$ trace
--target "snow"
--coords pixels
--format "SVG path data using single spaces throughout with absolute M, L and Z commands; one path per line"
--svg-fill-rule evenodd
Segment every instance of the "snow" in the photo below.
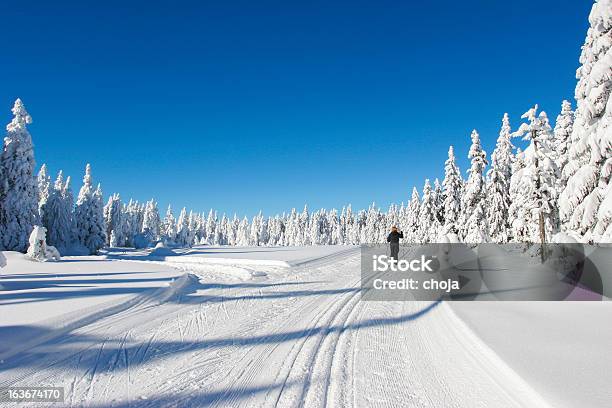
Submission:
M 485 343 L 554 407 L 575 407 L 592 408 L 608 406 L 612 398 L 612 390 L 610 386 L 612 379 L 609 368 L 612 364 L 610 349 L 612 342 L 612 327 L 609 323 L 612 310 L 612 302 L 486 302 L 454 302 L 451 307 Z
M 175 255 L 162 259 L 150 255 L 156 251 L 113 249 L 101 256 L 68 257 L 58 263 L 35 263 L 14 252 L 7 252 L 8 266 L 2 270 L 4 290 L 0 290 L 0 335 L 4 341 L 0 354 L 0 386 L 33 384 L 65 386 L 68 406 L 117 407 L 138 406 L 305 406 L 534 407 L 599 406 L 609 400 L 610 356 L 606 349 L 612 340 L 608 303 L 490 303 L 360 302 L 360 264 L 357 246 L 265 247 L 200 246 L 188 249 L 173 249 Z

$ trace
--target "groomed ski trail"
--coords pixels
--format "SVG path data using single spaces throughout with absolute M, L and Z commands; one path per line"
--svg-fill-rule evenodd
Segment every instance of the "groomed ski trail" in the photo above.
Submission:
M 69 334 L 59 333 L 31 349 L 10 357 L 0 364 L 0 386 L 50 385 L 66 387 L 66 403 L 58 406 L 89 407 L 187 407 L 194 406 L 241 407 L 546 407 L 547 403 L 470 331 L 445 303 L 411 302 L 360 302 L 359 252 L 352 250 L 303 263 L 284 270 L 273 270 L 268 279 L 254 280 L 221 279 L 213 274 L 196 270 L 156 297 L 128 304 L 113 314 L 103 313 L 80 327 L 71 327 Z

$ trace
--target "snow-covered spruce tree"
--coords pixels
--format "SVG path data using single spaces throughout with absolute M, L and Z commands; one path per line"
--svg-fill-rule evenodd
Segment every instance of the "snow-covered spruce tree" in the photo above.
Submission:
M 258 215 L 254 216 L 250 225 L 249 238 L 249 245 L 258 246 L 260 245 L 259 230 L 260 232 L 260 223 L 262 218 L 261 215 L 261 211 Z
M 29 238 L 29 246 L 26 254 L 30 259 L 41 262 L 45 262 L 51 260 L 56 261 L 60 261 L 60 255 L 56 248 L 46 244 L 46 229 L 41 226 L 34 226 Z
M 560 176 L 558 180 L 558 184 L 561 189 L 566 185 L 568 177 L 565 167 L 569 161 L 569 150 L 574 121 L 574 113 L 570 102 L 564 100 L 562 103 L 561 113 L 557 116 L 554 132 L 554 136 L 553 151 L 555 155 L 555 160 Z
M 204 234 L 205 236 L 205 220 L 202 213 L 193 213 L 193 217 L 190 217 L 190 230 L 192 230 L 193 239 L 194 243 L 200 244 L 205 243 Z M 215 235 L 219 230 L 219 225 L 217 225 Z
M 160 226 L 161 222 L 158 208 L 157 204 L 154 199 L 152 199 L 146 203 L 145 209 L 143 217 L 143 223 L 141 232 L 145 235 L 150 242 L 154 242 L 160 240 Z
M 350 245 L 355 245 L 359 244 L 359 225 L 355 219 L 352 210 L 352 204 L 347 206 L 345 222 L 346 228 L 346 235 L 345 242 Z
M 282 229 L 282 222 L 280 217 L 277 214 L 274 218 L 270 219 L 269 224 L 269 238 L 268 243 L 272 246 L 282 245 L 281 241 Z
M 569 177 L 567 184 L 560 197 L 560 215 L 564 230 L 579 237 L 588 242 L 601 242 L 612 241 L 612 189 L 610 181 L 612 173 L 612 109 L 610 98 L 612 91 L 612 76 L 610 67 L 612 66 L 612 0 L 599 0 L 593 5 L 589 18 L 590 25 L 580 59 L 581 66 L 577 71 L 578 81 L 575 94 L 577 105 L 575 121 L 571 137 L 570 158 L 565 175 Z
M 119 246 L 116 234 L 114 230 L 112 230 L 110 234 L 109 245 L 110 247 L 114 248 Z
M 480 243 L 489 241 L 489 229 L 485 211 L 486 205 L 486 188 L 484 176 L 484 171 L 487 164 L 486 153 L 482 148 L 478 132 L 474 130 L 471 135 L 472 144 L 468 156 L 471 161 L 471 166 L 468 172 L 468 176 L 462 197 L 461 205 L 462 213 L 460 225 L 463 241 L 467 243 Z
M 512 173 L 513 153 L 513 146 L 511 142 L 511 131 L 508 114 L 503 115 L 502 125 L 497 142 L 496 147 L 491 156 L 492 167 L 487 174 L 487 201 L 486 210 L 490 236 L 492 241 L 496 243 L 507 243 L 511 233 L 508 215 L 510 204 L 510 181 Z
M 13 119 L 6 127 L 7 131 L 0 156 L 0 249 L 25 252 L 28 246 L 28 240 L 34 225 L 39 223 L 37 184 L 34 175 L 35 164 L 32 140 L 27 128 L 32 120 L 21 100 L 17 99 L 12 109 Z
M 190 210 L 188 218 L 188 232 L 189 230 L 188 238 L 189 246 L 191 246 L 198 241 L 196 239 L 200 226 L 198 216 L 199 215 Z M 221 226 L 217 222 L 215 226 L 215 230 L 213 233 L 213 244 L 218 246 L 219 242 L 219 227 Z
M 404 239 L 409 243 L 419 243 L 422 241 L 418 233 L 420 229 L 419 219 L 420 209 L 420 199 L 418 191 L 415 186 L 413 187 L 412 196 L 410 201 L 408 205 L 406 216 L 406 224 L 404 232 Z
M 528 140 L 530 144 L 524 153 L 525 167 L 519 175 L 520 192 L 523 196 L 519 213 L 523 214 L 520 222 L 524 223 L 527 229 L 527 242 L 534 243 L 544 241 L 549 241 L 553 234 L 557 232 L 559 227 L 557 205 L 557 181 L 559 173 L 555 163 L 555 156 L 553 152 L 554 135 L 545 112 L 537 113 L 537 105 L 522 116 L 523 119 L 527 119 L 528 123 L 523 123 L 513 135 Z M 541 216 L 543 223 L 543 231 L 540 225 Z
M 237 232 L 237 245 L 240 246 L 248 246 L 249 244 L 249 233 L 250 231 L 248 219 L 247 220 L 246 215 L 240 222 Z
M 302 246 L 305 245 L 309 245 L 310 243 L 308 232 L 309 228 L 310 216 L 308 208 L 308 205 L 305 205 L 303 211 L 299 214 L 298 218 L 297 233 L 296 245 Z
M 268 245 L 269 237 L 269 219 L 262 216 L 262 219 L 260 223 L 260 228 L 259 233 L 260 241 L 262 245 Z
M 340 215 L 340 236 L 342 240 L 342 244 L 351 245 L 352 240 L 353 222 L 353 210 L 350 204 L 347 206 L 342 208 L 342 212 Z
M 297 219 L 298 217 L 296 209 L 292 208 L 291 212 L 287 220 L 285 232 L 286 236 L 285 238 L 287 246 L 292 246 L 296 245 L 297 239 L 297 233 L 298 223 Z
M 221 219 L 220 226 L 219 224 L 218 231 L 217 235 L 218 237 L 218 244 L 221 245 L 228 245 L 229 223 L 230 225 L 229 220 L 225 213 L 224 213 Z
M 210 210 L 207 218 L 206 225 L 206 240 L 209 244 L 213 244 L 214 240 L 214 232 L 216 227 L 217 219 L 216 213 L 211 208 Z
M 361 230 L 360 239 L 360 243 L 371 244 L 379 242 L 378 237 L 377 230 L 377 226 L 379 223 L 379 211 L 374 203 L 370 205 L 366 213 L 363 227 Z
M 91 249 L 97 251 L 98 249 L 103 247 L 106 240 L 106 236 L 104 228 L 104 221 L 103 210 L 104 204 L 103 199 L 103 195 L 100 183 L 98 183 L 93 195 L 92 200 L 91 217 L 93 229 L 91 230 L 91 234 L 87 243 L 87 247 Z
M 176 230 L 176 220 L 173 214 L 172 209 L 170 204 L 168 206 L 165 217 L 162 224 L 162 236 L 163 240 L 167 243 L 171 243 L 171 244 L 175 243 L 177 231 Z
M 445 198 L 443 189 L 438 178 L 434 179 L 434 187 L 433 191 L 434 199 L 434 205 L 436 209 L 436 217 L 441 229 L 445 223 L 444 208 L 444 204 Z M 439 232 L 442 232 L 442 228 Z
M 125 245 L 129 247 L 136 247 L 136 237 L 140 235 L 142 229 L 142 225 L 144 217 L 144 208 L 136 201 L 130 199 L 129 203 L 122 207 L 123 219 L 123 236 L 125 240 Z
M 309 235 L 308 239 L 311 245 L 321 245 L 322 243 L 321 219 L 321 215 L 320 211 L 315 211 L 312 215 L 310 220 L 309 227 L 309 231 L 307 231 L 307 235 Z
M 109 197 L 107 204 L 104 206 L 103 211 L 105 223 L 105 229 L 107 240 L 106 245 L 114 246 L 110 244 L 111 231 L 112 233 L 114 230 L 116 245 L 121 241 L 121 233 L 123 230 L 122 203 L 119 194 L 115 193 Z
M 229 225 L 228 240 L 228 244 L 232 246 L 236 246 L 238 241 L 238 229 L 240 224 L 240 220 L 235 213 L 234 216 L 230 224 Z
M 357 245 L 362 244 L 367 244 L 367 241 L 362 241 L 363 231 L 365 230 L 367 221 L 367 214 L 366 210 L 361 209 L 363 210 L 359 210 L 355 217 L 354 227 L 355 241 Z
M 189 235 L 190 237 L 189 229 L 188 216 L 187 211 L 185 207 L 182 208 L 177 224 L 177 232 L 176 243 L 179 245 L 184 247 L 189 245 Z
M 51 192 L 51 180 L 48 174 L 47 169 L 47 165 L 43 164 L 40 169 L 37 177 L 38 197 L 38 206 L 39 218 L 44 224 L 45 218 L 46 218 L 44 214 Z M 42 224 L 46 227 L 48 226 Z
M 435 199 L 429 179 L 426 179 L 423 190 L 421 205 L 420 205 L 418 222 L 419 228 L 418 235 L 423 243 L 435 242 L 439 232 L 440 226 L 436 214 L 437 210 L 435 207 Z
M 522 181 L 525 167 L 525 153 L 518 147 L 512 166 L 512 175 L 510 181 L 510 205 L 508 211 L 508 222 L 511 229 L 509 234 L 512 242 L 528 242 L 528 226 L 531 209 L 526 208 L 526 197 L 532 194 L 525 189 L 531 187 L 523 185 Z
M 70 176 L 64 182 L 62 170 L 60 171 L 56 179 L 44 212 L 43 224 L 47 227 L 47 240 L 49 244 L 57 248 L 60 253 L 64 254 L 75 244 L 73 211 L 74 205 L 74 200 L 72 190 L 70 186 Z
M 89 251 L 90 254 L 95 254 L 99 249 L 103 247 L 106 240 L 103 209 L 102 196 L 100 185 L 94 190 L 90 164 L 87 164 L 83 181 L 83 185 L 79 192 L 75 209 L 75 227 L 77 236 L 80 244 Z
M 382 227 L 380 232 L 382 236 L 381 239 L 382 243 L 386 242 L 386 238 L 389 232 L 393 226 L 400 227 L 399 210 L 396 204 L 391 204 L 384 218 L 384 226 Z
M 445 163 L 445 177 L 443 181 L 444 195 L 444 226 L 443 230 L 445 234 L 453 233 L 458 235 L 460 228 L 459 222 L 461 214 L 461 199 L 463 191 L 463 181 L 459 167 L 457 165 L 453 146 L 449 146 L 448 157 Z
M 328 214 L 327 221 L 329 228 L 329 235 L 330 233 L 329 242 L 332 245 L 343 245 L 343 240 L 340 229 L 340 222 L 337 211 L 334 207 Z

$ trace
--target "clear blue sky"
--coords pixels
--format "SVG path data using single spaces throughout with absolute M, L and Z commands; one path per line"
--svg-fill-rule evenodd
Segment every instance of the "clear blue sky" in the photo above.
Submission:
M 586 33 L 591 2 L 572 0 L 517 0 L 510 2 L 483 0 L 366 2 L 360 1 L 227 1 L 211 2 L 4 2 L 0 22 L 3 41 L 0 59 L 0 120 L 8 123 L 13 99 L 21 97 L 35 122 L 29 127 L 34 138 L 37 164 L 47 163 L 52 172 L 62 169 L 74 178 L 77 192 L 85 163 L 91 161 L 95 180 L 101 182 L 105 195 L 118 191 L 124 200 L 156 198 L 162 207 L 168 203 L 204 211 L 213 206 L 222 212 L 252 215 L 260 209 L 269 215 L 308 203 L 311 208 L 339 207 L 348 202 L 361 209 L 373 201 L 382 206 L 408 200 L 413 184 L 421 188 L 424 178 L 442 177 L 448 146 L 454 144 L 465 172 L 470 130 L 478 128 L 488 154 L 494 145 L 503 112 L 508 112 L 515 127 L 521 114 L 537 102 L 555 119 L 563 98 L 573 98 L 580 49 Z

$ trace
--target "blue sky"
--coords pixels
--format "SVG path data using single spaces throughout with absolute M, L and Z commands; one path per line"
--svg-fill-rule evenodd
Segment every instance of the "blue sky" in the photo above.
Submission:
M 465 172 L 470 130 L 478 129 L 488 154 L 493 148 L 503 113 L 508 112 L 515 127 L 521 114 L 536 102 L 555 118 L 563 98 L 572 100 L 580 51 L 588 26 L 589 1 L 551 0 L 501 2 L 488 0 L 440 1 L 432 2 L 340 2 L 318 1 L 128 2 L 9 2 L 3 5 L 0 27 L 4 40 L 0 57 L 0 119 L 8 123 L 13 99 L 21 97 L 35 122 L 31 125 L 37 163 L 47 163 L 53 174 L 61 168 L 74 179 L 77 192 L 86 161 L 91 163 L 95 180 L 101 182 L 105 195 L 118 191 L 124 200 L 156 198 L 162 207 L 169 203 L 203 211 L 213 207 L 222 212 L 252 215 L 261 209 L 269 215 L 308 203 L 311 208 L 330 208 L 353 202 L 354 208 L 363 208 L 373 201 L 385 208 L 391 202 L 408 201 L 413 184 L 421 188 L 425 178 L 442 177 L 448 146 L 453 144 Z

